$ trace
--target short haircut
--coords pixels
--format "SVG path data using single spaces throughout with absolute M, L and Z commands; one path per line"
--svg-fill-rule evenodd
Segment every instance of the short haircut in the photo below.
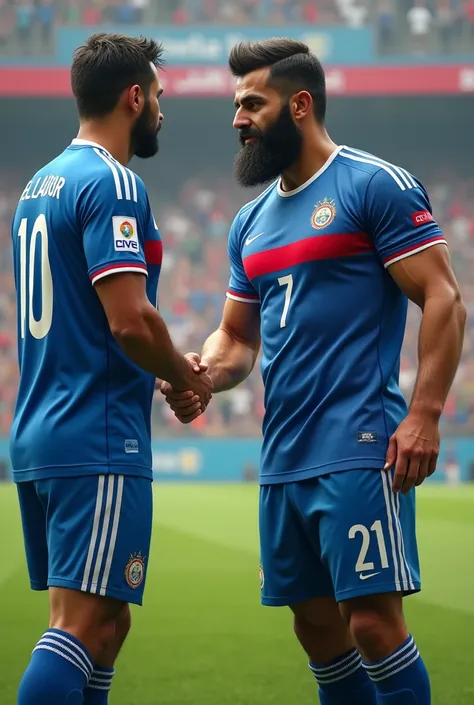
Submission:
M 273 38 L 259 42 L 242 42 L 235 46 L 230 53 L 229 66 L 233 76 L 242 77 L 256 70 L 269 67 L 270 73 L 268 84 L 284 96 L 289 98 L 293 93 L 303 90 L 307 91 L 313 97 L 314 115 L 321 124 L 325 121 L 327 104 L 325 75 L 322 65 L 305 43 L 289 38 Z
M 75 51 L 71 69 L 71 87 L 77 103 L 79 115 L 85 118 L 103 117 L 111 112 L 116 107 L 123 92 L 128 87 L 137 84 L 144 90 L 148 91 L 154 77 L 150 63 L 160 68 L 164 63 L 162 58 L 163 46 L 152 39 L 132 37 L 118 34 L 96 33 Z

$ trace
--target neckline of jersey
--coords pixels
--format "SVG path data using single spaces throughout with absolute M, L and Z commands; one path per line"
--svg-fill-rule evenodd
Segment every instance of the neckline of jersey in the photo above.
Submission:
M 71 146 L 85 146 L 97 148 L 103 151 L 109 156 L 111 156 L 108 150 L 104 147 L 98 143 L 92 141 L 86 140 L 80 138 L 76 138 L 71 141 Z
M 331 154 L 323 166 L 311 177 L 304 183 L 295 189 L 288 191 L 283 191 L 281 187 L 281 177 L 278 179 L 277 190 L 278 195 L 283 198 L 288 198 L 296 195 L 303 191 L 322 175 L 329 167 L 344 147 L 344 145 L 339 145 Z

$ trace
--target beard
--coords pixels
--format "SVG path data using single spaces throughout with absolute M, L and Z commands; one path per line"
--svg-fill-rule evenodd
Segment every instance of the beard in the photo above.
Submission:
M 301 132 L 291 117 L 289 105 L 284 105 L 276 121 L 263 132 L 254 128 L 241 128 L 240 133 L 241 149 L 235 160 L 235 169 L 238 182 L 245 187 L 251 187 L 266 183 L 275 179 L 292 166 L 301 155 L 303 140 Z M 257 141 L 246 144 L 244 140 L 254 136 Z
M 134 155 L 142 159 L 147 159 L 156 155 L 159 149 L 158 133 L 161 127 L 161 123 L 157 128 L 153 123 L 151 110 L 148 102 L 145 108 L 133 127 L 131 135 L 131 141 Z

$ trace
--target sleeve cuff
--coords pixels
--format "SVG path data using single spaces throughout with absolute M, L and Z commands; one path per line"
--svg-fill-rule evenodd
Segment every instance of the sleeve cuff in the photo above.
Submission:
M 395 263 L 420 252 L 438 244 L 443 244 L 447 246 L 447 242 L 443 237 L 439 236 L 434 238 L 420 242 L 402 250 L 400 250 L 384 258 L 383 263 L 385 268 L 386 268 Z
M 126 272 L 132 272 L 145 274 L 147 277 L 148 273 L 146 265 L 142 263 L 116 263 L 100 268 L 89 276 L 93 285 L 99 280 L 112 274 Z
M 259 304 L 260 303 L 258 295 L 253 293 L 244 293 L 238 292 L 229 289 L 226 294 L 227 298 L 233 300 L 242 302 L 247 303 Z

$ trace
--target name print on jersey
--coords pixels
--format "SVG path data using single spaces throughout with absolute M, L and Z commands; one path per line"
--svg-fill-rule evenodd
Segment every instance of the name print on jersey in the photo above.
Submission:
M 140 249 L 138 235 L 137 222 L 136 218 L 123 216 L 114 216 L 112 219 L 113 224 L 114 250 L 123 252 L 126 251 L 135 253 L 139 253 Z
M 22 201 L 40 198 L 47 196 L 54 198 L 59 199 L 61 191 L 66 183 L 66 178 L 54 175 L 45 175 L 47 176 L 37 178 L 33 186 L 33 180 L 30 180 L 23 192 L 19 200 Z

